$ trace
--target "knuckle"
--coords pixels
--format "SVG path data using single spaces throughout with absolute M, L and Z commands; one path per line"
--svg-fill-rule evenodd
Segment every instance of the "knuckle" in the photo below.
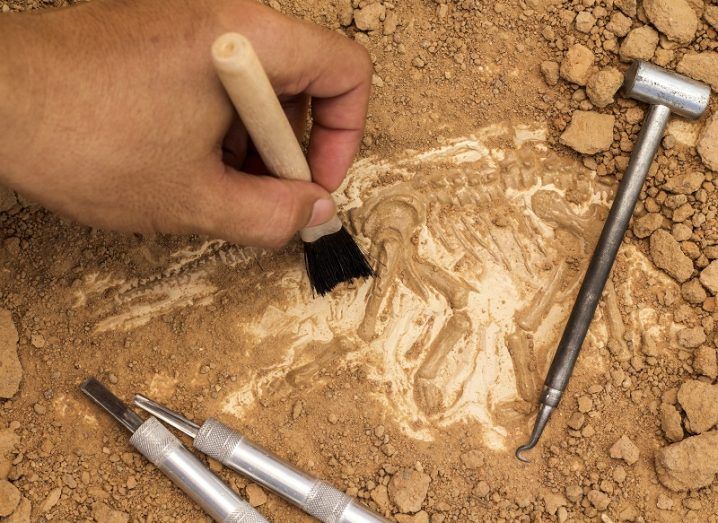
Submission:
M 369 52 L 365 47 L 358 43 L 352 42 L 358 65 L 360 71 L 365 80 L 370 80 L 374 72 L 374 68 Z

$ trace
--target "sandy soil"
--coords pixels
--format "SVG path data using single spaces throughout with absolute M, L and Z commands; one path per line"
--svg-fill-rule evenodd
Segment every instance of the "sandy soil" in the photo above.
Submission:
M 329 2 L 271 1 L 272 7 L 347 33 L 368 48 L 375 64 L 374 91 L 363 151 L 337 196 L 345 219 L 378 268 L 378 279 L 344 286 L 323 300 L 311 296 L 296 243 L 278 252 L 245 249 L 207 238 L 145 237 L 107 233 L 67 223 L 14 194 L 3 194 L 0 224 L 0 515 L 11 521 L 207 521 L 206 517 L 127 444 L 127 435 L 81 396 L 78 386 L 86 376 L 95 375 L 125 399 L 140 391 L 198 420 L 217 416 L 250 438 L 402 523 L 469 521 L 717 521 L 718 505 L 718 389 L 714 322 L 718 279 L 715 175 L 718 119 L 672 123 L 648 180 L 566 396 L 528 466 L 515 461 L 512 450 L 527 438 L 544 376 L 643 117 L 643 107 L 616 94 L 629 58 L 642 57 L 718 86 L 714 61 L 718 5 L 700 0 L 584 0 Z M 307 516 L 215 463 L 209 465 L 272 521 L 309 521 Z M 1 11 L 37 8 L 37 3 L 0 0 Z

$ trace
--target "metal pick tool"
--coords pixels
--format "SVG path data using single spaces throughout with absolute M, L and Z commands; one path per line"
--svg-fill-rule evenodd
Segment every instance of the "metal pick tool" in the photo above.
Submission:
M 94 378 L 89 378 L 82 383 L 81 388 L 82 392 L 98 405 L 111 415 L 117 422 L 133 434 L 142 426 L 143 420 L 100 382 Z
M 702 116 L 709 104 L 710 92 L 709 86 L 648 63 L 636 60 L 627 71 L 623 88 L 623 95 L 651 104 L 626 171 L 621 182 L 566 326 L 546 378 L 540 400 L 540 407 L 529 442 L 516 449 L 516 456 L 520 461 L 529 462 L 521 453 L 536 446 L 553 410 L 557 407 L 566 388 L 578 356 L 633 212 L 645 179 L 662 139 L 665 128 L 672 112 L 687 119 L 696 119 Z
M 81 390 L 97 404 L 110 414 L 120 424 L 132 433 L 130 443 L 144 456 L 157 467 L 216 521 L 222 523 L 267 523 L 267 520 L 209 470 L 171 433 L 153 416 L 144 421 L 132 411 L 100 382 L 93 378 L 88 378 L 81 386 Z
M 203 453 L 279 495 L 292 504 L 325 523 L 389 523 L 386 519 L 368 509 L 355 500 L 324 481 L 319 480 L 303 472 L 264 449 L 249 441 L 244 436 L 211 417 L 200 426 L 174 411 L 139 394 L 134 397 L 134 404 L 194 439 L 193 447 Z

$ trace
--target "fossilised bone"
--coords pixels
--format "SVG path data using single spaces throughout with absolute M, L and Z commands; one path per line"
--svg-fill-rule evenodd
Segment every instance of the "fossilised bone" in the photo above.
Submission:
M 531 340 L 529 340 L 528 333 L 520 329 L 516 329 L 516 331 L 507 337 L 507 345 L 512 361 L 517 383 L 517 389 L 520 397 L 527 402 L 534 402 L 538 397 L 539 388 L 538 383 L 536 359 Z
M 550 309 L 558 300 L 556 299 L 561 287 L 566 271 L 566 264 L 562 261 L 559 265 L 548 285 L 538 291 L 529 305 L 525 308 L 517 312 L 515 317 L 518 326 L 525 331 L 530 332 L 535 332 L 548 313 Z
M 626 329 L 621 316 L 619 307 L 617 294 L 611 278 L 609 277 L 605 288 L 604 301 L 604 308 L 606 315 L 609 335 L 608 346 L 610 353 L 619 361 L 628 361 L 631 357 L 631 353 L 624 338 Z
M 380 394 L 378 400 L 390 405 L 400 425 L 418 437 L 428 437 L 431 426 L 447 426 L 459 420 L 474 419 L 487 427 L 506 428 L 529 415 L 530 404 L 518 398 L 533 396 L 538 389 L 539 373 L 549 347 L 561 316 L 550 308 L 571 298 L 567 293 L 579 277 L 575 260 L 588 233 L 575 242 L 575 235 L 562 227 L 564 220 L 589 216 L 561 197 L 561 191 L 575 190 L 575 165 L 556 163 L 567 172 L 544 172 L 543 152 L 526 151 L 527 163 L 508 150 L 489 161 L 480 160 L 466 165 L 405 163 L 398 168 L 387 162 L 368 182 L 358 174 L 344 192 L 352 203 L 364 202 L 349 212 L 356 230 L 368 239 L 379 277 L 360 285 L 357 293 L 340 294 L 328 298 L 331 308 L 342 311 L 329 327 L 337 339 L 344 337 L 354 347 L 362 347 L 361 351 L 334 353 L 333 358 L 366 364 L 372 379 L 385 380 L 390 394 Z M 248 406 L 250 399 L 274 393 L 268 382 L 282 381 L 284 389 L 313 387 L 320 371 L 310 361 L 318 347 L 304 339 L 297 341 L 279 364 L 268 366 L 258 380 L 266 385 L 249 393 L 251 383 L 236 400 Z M 530 209 L 531 196 L 541 189 L 558 194 L 553 207 L 564 207 L 548 221 Z M 301 307 L 289 314 L 299 314 L 296 322 L 310 321 Z M 549 228 L 561 229 L 562 235 L 545 235 Z M 572 198 L 584 206 L 592 193 L 582 199 Z M 521 318 L 524 329 L 513 322 Z
M 531 206 L 536 215 L 557 227 L 568 231 L 584 242 L 585 246 L 593 245 L 597 239 L 603 221 L 598 217 L 600 206 L 592 205 L 590 211 L 583 215 L 578 215 L 563 201 L 558 193 L 548 190 L 539 190 L 531 197 Z
M 530 261 L 532 251 L 547 255 L 534 224 L 507 196 L 506 190 L 527 190 L 541 180 L 541 163 L 533 153 L 526 152 L 521 156 L 512 156 L 503 161 L 499 170 L 477 171 L 470 178 L 464 173 L 442 173 L 401 183 L 369 200 L 361 211 L 366 220 L 356 222 L 373 242 L 373 250 L 381 261 L 378 280 L 372 283 L 364 317 L 358 331 L 360 337 L 367 341 L 375 338 L 381 310 L 396 292 L 395 281 L 399 281 L 425 301 L 429 287 L 445 298 L 453 312 L 430 345 L 414 377 L 414 395 L 416 404 L 427 414 L 435 414 L 450 407 L 461 397 L 459 388 L 447 393 L 448 384 L 441 371 L 461 350 L 463 333 L 472 328 L 470 321 L 462 319 L 471 287 L 440 267 L 419 257 L 413 239 L 419 229 L 425 225 L 448 252 L 462 250 L 482 265 L 482 251 L 501 264 L 507 272 L 522 271 L 530 276 L 535 274 Z M 526 400 L 533 401 L 537 392 L 537 360 L 532 336 L 556 302 L 567 298 L 579 282 L 580 275 L 568 269 L 563 259 L 558 259 L 554 274 L 528 305 L 516 313 L 517 328 L 505 339 L 514 367 L 519 395 Z M 557 228 L 566 230 L 579 239 L 585 252 L 593 241 L 598 205 L 581 215 L 574 211 L 555 190 L 539 190 L 534 193 L 531 202 L 535 215 Z M 440 212 L 448 206 L 460 215 L 458 222 L 448 223 Z M 474 183 L 481 178 L 486 184 Z M 424 222 L 428 213 L 432 220 Z M 517 262 L 523 266 L 514 268 Z
M 528 306 L 515 314 L 517 329 L 507 337 L 507 342 L 514 367 L 519 395 L 526 401 L 534 402 L 540 390 L 537 374 L 537 356 L 533 344 L 529 344 L 528 333 L 534 333 L 548 314 L 553 305 L 572 295 L 575 288 L 581 280 L 581 275 L 567 270 L 565 261 L 561 260 L 549 284 L 538 292 Z M 532 208 L 538 217 L 550 223 L 555 227 L 569 231 L 581 241 L 585 253 L 595 244 L 601 222 L 598 216 L 601 212 L 600 207 L 595 205 L 582 215 L 577 214 L 554 190 L 538 190 L 531 197 Z M 623 339 L 623 325 L 617 307 L 617 298 L 614 291 L 612 296 L 614 300 L 607 305 L 608 312 L 613 321 L 614 346 L 619 350 L 626 345 Z M 571 278 L 567 283 L 565 278 Z
M 447 358 L 458 349 L 459 341 L 471 330 L 471 323 L 466 313 L 460 310 L 467 306 L 469 286 L 448 272 L 432 263 L 419 258 L 411 241 L 425 216 L 424 202 L 414 195 L 402 191 L 412 190 L 411 185 L 393 188 L 389 195 L 368 203 L 366 211 L 371 213 L 363 224 L 363 232 L 372 237 L 380 252 L 381 265 L 378 276 L 372 284 L 363 320 L 358 329 L 359 336 L 367 342 L 376 336 L 376 323 L 382 307 L 400 274 L 403 283 L 423 299 L 428 299 L 426 287 L 430 287 L 444 297 L 455 312 L 433 340 L 426 355 L 415 376 L 415 392 L 418 406 L 429 415 L 451 406 L 460 398 L 462 387 L 455 390 L 447 398 L 444 392 L 453 376 L 439 376 L 439 369 L 445 366 Z M 475 361 L 476 350 L 472 352 Z M 392 224 L 386 228 L 383 224 Z
M 417 405 L 427 414 L 437 414 L 453 406 L 459 399 L 463 393 L 464 379 L 472 374 L 475 364 L 476 356 L 480 348 L 469 348 L 459 343 L 471 329 L 471 322 L 466 312 L 460 311 L 453 315 L 430 345 L 428 353 L 415 375 L 414 380 L 414 392 Z M 454 361 L 453 369 L 447 368 L 447 362 L 450 358 Z

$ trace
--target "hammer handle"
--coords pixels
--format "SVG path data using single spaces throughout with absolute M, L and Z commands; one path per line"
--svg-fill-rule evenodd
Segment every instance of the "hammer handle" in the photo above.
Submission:
M 662 105 L 654 105 L 649 110 L 634 149 L 627 169 L 620 184 L 602 231 L 574 305 L 545 381 L 545 386 L 541 402 L 555 407 L 567 385 L 600 299 L 607 280 L 631 218 L 642 187 L 661 141 L 671 113 L 670 109 Z

